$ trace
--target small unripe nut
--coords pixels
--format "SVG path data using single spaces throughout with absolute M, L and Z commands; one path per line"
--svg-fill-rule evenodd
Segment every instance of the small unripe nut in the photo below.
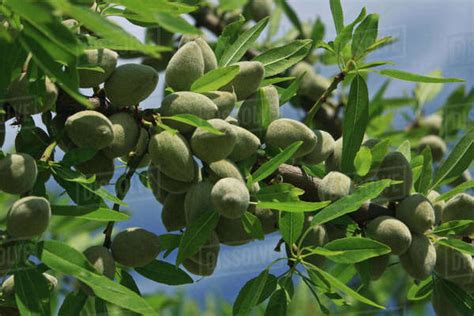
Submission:
M 428 200 L 432 203 L 433 208 L 435 212 L 435 225 L 437 225 L 441 222 L 444 209 L 446 205 L 446 201 L 439 201 L 435 202 L 435 200 L 441 195 L 436 191 L 433 190 L 429 192 L 427 196 Z
M 155 69 L 149 66 L 140 64 L 124 64 L 115 69 L 105 83 L 104 87 L 107 97 L 113 106 L 120 108 L 137 105 L 148 97 L 156 88 L 158 81 L 158 74 Z
M 463 253 L 455 249 L 443 245 L 437 244 L 436 247 L 436 263 L 435 270 L 441 277 L 455 283 L 460 286 L 463 287 L 468 285 L 474 281 L 474 263 L 471 255 Z
M 331 134 L 321 130 L 314 131 L 317 141 L 315 146 L 312 151 L 303 157 L 303 161 L 308 164 L 318 164 L 326 160 L 333 153 L 335 145 L 335 141 Z
M 203 55 L 200 47 L 196 42 L 192 41 L 185 44 L 178 50 L 170 60 L 166 69 L 166 84 L 171 87 L 175 91 L 183 91 L 190 90 L 192 84 L 204 74 L 205 66 Z
M 446 222 L 456 220 L 474 220 L 474 198 L 468 194 L 464 193 L 460 193 L 455 196 L 449 200 L 444 208 L 442 215 L 442 222 Z M 469 228 L 465 232 L 465 236 L 474 236 L 474 224 L 471 224 Z
M 0 160 L 0 190 L 10 194 L 21 194 L 30 191 L 33 187 L 36 181 L 38 172 L 36 163 L 33 157 L 27 154 L 10 154 Z
M 18 78 L 11 82 L 8 91 L 8 101 L 14 110 L 16 114 L 24 116 L 32 115 L 44 112 L 54 108 L 58 95 L 58 90 L 54 83 L 47 77 L 46 77 L 44 82 L 45 84 L 44 90 L 42 96 L 34 95 L 30 90 L 29 80 L 26 73 L 22 73 Z
M 335 201 L 350 194 L 352 187 L 352 182 L 350 178 L 344 174 L 337 172 L 330 172 L 323 178 L 318 188 L 318 195 L 323 202 L 328 200 Z
M 342 155 L 343 138 L 342 137 L 335 141 L 334 146 L 333 152 L 329 155 L 325 162 L 325 169 L 327 173 L 331 171 L 341 171 Z
M 412 240 L 412 236 L 408 227 L 404 223 L 399 220 L 392 217 L 386 216 L 381 216 L 372 220 L 367 226 L 366 232 L 369 237 L 386 245 L 390 247 L 393 255 L 400 255 L 404 253 L 408 249 L 410 245 Z
M 99 150 L 104 148 L 111 144 L 113 140 L 113 127 L 111 121 L 106 116 L 96 111 L 87 110 L 76 113 L 68 118 L 65 124 L 65 128 L 68 136 L 75 145 L 81 148 L 90 148 Z
M 171 116 L 181 114 L 191 114 L 205 120 L 211 119 L 216 117 L 219 109 L 213 101 L 204 95 L 192 92 L 183 91 L 170 94 L 163 99 L 160 110 L 162 116 Z M 169 120 L 165 123 L 173 128 L 177 129 L 182 133 L 188 133 L 194 130 L 192 126 L 179 122 Z
M 237 100 L 235 94 L 230 92 L 224 91 L 214 91 L 208 92 L 203 94 L 208 97 L 217 107 L 218 109 L 216 117 L 222 119 L 226 119 L 230 115 L 236 104 Z
M 242 127 L 233 125 L 233 129 L 236 135 L 236 141 L 233 149 L 231 153 L 228 158 L 236 162 L 244 160 L 250 157 L 256 153 L 261 144 L 260 139 L 255 135 L 249 131 Z
M 377 177 L 380 179 L 389 179 L 398 181 L 402 181 L 401 183 L 392 185 L 383 191 L 382 196 L 389 200 L 400 200 L 409 195 L 413 182 L 413 176 L 410 164 L 402 153 L 398 152 L 392 152 L 385 157 L 382 162 L 377 173 Z
M 16 201 L 10 208 L 7 217 L 7 231 L 10 236 L 17 238 L 28 238 L 40 235 L 47 229 L 51 215 L 51 209 L 49 201 L 42 197 L 30 196 Z
M 279 98 L 278 93 L 275 87 L 270 85 L 271 86 L 266 86 L 259 89 L 244 101 L 239 109 L 238 116 L 239 125 L 260 136 L 264 134 L 264 131 L 268 124 L 278 119 L 280 115 Z M 268 104 L 267 109 L 262 104 Z M 266 121 L 263 120 L 267 117 Z M 265 113 L 266 110 L 269 113 Z
M 414 194 L 409 196 L 404 199 L 397 205 L 396 210 L 396 217 L 406 224 L 410 229 L 412 231 L 417 233 L 422 234 L 429 230 L 434 226 L 435 222 L 435 212 L 431 203 L 427 198 L 420 194 Z
M 434 135 L 429 135 L 420 139 L 420 141 L 418 147 L 419 151 L 421 152 L 424 148 L 429 147 L 431 150 L 433 161 L 440 161 L 443 157 L 447 150 L 447 148 L 446 144 L 443 139 L 438 136 Z
M 219 239 L 221 243 L 230 246 L 237 246 L 245 244 L 249 242 L 253 239 L 245 230 L 242 223 L 242 219 L 231 219 L 221 216 L 215 230 Z
M 164 201 L 162 210 L 161 217 L 163 224 L 167 231 L 176 231 L 185 228 L 186 224 L 185 215 L 185 210 L 184 206 L 185 196 L 184 194 L 168 194 Z
M 316 145 L 317 137 L 312 130 L 302 123 L 295 120 L 283 118 L 273 121 L 268 127 L 266 134 L 266 143 L 270 146 L 278 148 L 285 149 L 292 144 L 299 141 L 303 142 L 294 155 L 295 158 L 304 156 L 312 151 Z
M 114 174 L 115 168 L 114 161 L 103 154 L 103 153 L 99 152 L 91 159 L 76 166 L 75 167 L 76 169 L 88 177 L 95 175 L 96 177 L 96 182 L 100 185 L 104 185 L 109 184 Z
M 184 182 L 192 182 L 195 177 L 195 163 L 192 156 L 191 148 L 185 138 L 179 134 L 172 134 L 166 131 L 163 131 L 151 137 L 149 145 L 149 153 L 153 163 L 161 172 L 174 179 Z
M 130 267 L 139 267 L 144 266 L 152 262 L 158 254 L 160 249 L 159 246 L 159 238 L 154 234 L 144 229 L 134 227 L 136 228 L 129 228 L 117 234 L 113 240 L 111 248 L 113 257 L 116 261 L 125 266 Z
M 208 121 L 213 127 L 222 133 L 219 135 L 214 134 L 201 128 L 197 128 L 193 134 L 190 142 L 193 153 L 200 159 L 208 163 L 218 161 L 226 158 L 232 151 L 236 142 L 236 135 L 232 125 L 220 119 L 212 119 Z
M 202 181 L 194 185 L 188 190 L 186 194 L 184 203 L 185 215 L 186 224 L 189 225 L 196 221 L 203 214 L 207 212 L 213 212 L 214 210 L 213 204 L 212 202 L 211 193 L 213 186 L 210 182 L 206 181 Z
M 430 276 L 433 271 L 436 264 L 436 251 L 434 246 L 427 236 L 417 234 L 412 234 L 412 242 L 410 246 L 406 252 L 400 256 L 400 261 L 402 266 L 409 275 L 418 280 L 423 280 L 429 276 Z
M 194 164 L 193 175 L 194 173 L 194 178 L 189 182 L 185 182 L 174 179 L 161 172 L 159 168 L 152 164 L 150 164 L 148 171 L 149 176 L 149 180 L 153 189 L 155 187 L 157 188 L 152 191 L 158 193 L 157 189 L 163 190 L 169 193 L 179 194 L 187 192 L 191 188 L 193 184 L 200 180 L 200 171 L 196 164 Z
M 98 273 L 103 275 L 110 279 L 113 279 L 115 275 L 115 262 L 110 251 L 106 248 L 102 246 L 91 246 L 84 251 L 84 255 Z M 80 285 L 82 289 L 86 294 L 90 295 L 94 295 L 93 291 L 90 287 L 86 285 L 81 282 Z
M 244 180 L 239 170 L 236 165 L 232 162 L 228 160 L 222 160 L 213 162 L 208 165 L 206 169 L 209 175 L 209 179 L 213 184 L 223 178 L 227 178 L 229 177 L 237 179 L 243 182 Z
M 15 284 L 14 275 L 12 275 L 6 279 L 3 283 L 1 287 L 1 290 L 4 297 L 12 297 L 15 293 Z M 53 276 L 47 273 L 43 273 L 43 275 L 47 282 L 49 291 L 53 291 L 58 285 L 58 280 Z M 0 315 L 4 315 L 1 311 L 0 309 Z M 4 314 L 7 316 L 10 314 Z
M 213 187 L 211 193 L 212 202 L 214 207 L 222 216 L 233 219 L 239 218 L 248 210 L 250 199 L 250 194 L 243 182 L 234 178 L 225 178 L 218 181 Z
M 134 117 L 130 113 L 121 112 L 113 115 L 109 117 L 112 124 L 113 132 L 113 140 L 110 145 L 103 149 L 103 153 L 108 157 L 112 159 L 118 157 L 125 155 L 132 151 L 136 145 L 140 132 L 140 128 Z
M 90 88 L 97 87 L 108 79 L 116 67 L 117 63 L 118 55 L 117 53 L 109 49 L 103 48 L 105 49 L 88 49 L 84 51 L 84 55 L 80 57 L 82 65 L 90 67 L 99 67 L 104 71 L 98 71 L 87 69 L 79 69 L 79 83 L 81 88 Z
M 253 94 L 258 88 L 264 76 L 264 67 L 262 63 L 257 61 L 245 61 L 236 63 L 240 67 L 239 74 L 228 84 L 221 90 L 228 91 L 234 91 L 239 101 L 247 98 Z

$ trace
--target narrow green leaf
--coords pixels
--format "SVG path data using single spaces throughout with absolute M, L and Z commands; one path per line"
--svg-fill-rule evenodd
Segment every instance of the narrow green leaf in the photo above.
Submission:
M 436 188 L 444 179 L 449 178 L 454 178 L 462 174 L 469 166 L 474 159 L 474 129 L 469 130 L 458 143 L 444 162 L 439 168 L 436 173 L 432 184 L 431 185 L 430 189 Z
M 393 69 L 384 69 L 379 72 L 380 74 L 391 78 L 408 81 L 414 82 L 437 83 L 447 83 L 464 82 L 464 80 L 456 78 L 452 78 L 430 77 L 411 73 L 399 70 Z
M 313 253 L 322 255 L 335 262 L 345 264 L 351 264 L 361 262 L 371 258 L 390 253 L 391 251 L 390 247 L 371 239 L 360 237 L 349 237 L 345 238 L 337 239 L 330 242 L 323 247 L 317 247 L 310 250 Z
M 377 61 L 373 62 L 369 62 L 365 64 L 358 66 L 358 69 L 361 70 L 366 69 L 373 68 L 385 65 L 392 65 L 395 63 L 388 61 Z
M 71 292 L 67 294 L 58 312 L 58 316 L 79 316 L 85 304 L 88 297 L 83 291 L 78 291 L 76 292 Z
M 125 221 L 129 219 L 129 215 L 122 213 L 103 207 L 96 205 L 85 206 L 65 205 L 51 205 L 52 215 L 59 216 L 71 216 L 79 218 L 88 220 L 108 222 L 111 221 Z
M 458 239 L 451 238 L 449 239 L 438 239 L 437 243 L 451 248 L 457 250 L 461 252 L 469 255 L 474 256 L 474 247 L 470 244 Z
M 293 8 L 288 4 L 286 0 L 277 0 L 278 3 L 281 7 L 290 21 L 293 26 L 297 29 L 300 34 L 304 34 L 304 31 L 301 23 L 299 18 L 298 18 L 297 14 Z
M 273 292 L 277 284 L 276 279 L 277 278 L 270 274 L 268 270 L 264 270 L 255 278 L 248 281 L 241 289 L 234 303 L 233 308 L 233 315 L 248 315 L 254 307 L 263 301 L 270 296 Z
M 56 241 L 43 241 L 39 257 L 43 263 L 58 272 L 73 276 L 87 285 L 92 289 L 97 297 L 134 312 L 146 315 L 155 315 L 155 312 L 141 296 L 123 286 L 116 283 L 104 276 L 97 273 L 95 269 L 90 264 L 84 255 L 66 244 Z M 116 297 L 120 297 L 119 301 Z
M 402 153 L 405 158 L 406 158 L 408 162 L 412 162 L 411 151 L 411 144 L 409 140 L 405 140 L 397 149 L 398 152 Z
M 239 65 L 235 65 L 216 69 L 210 71 L 197 80 L 192 84 L 191 91 L 198 93 L 203 93 L 217 90 L 230 82 L 238 75 L 239 71 Z
M 65 154 L 61 162 L 62 165 L 70 167 L 70 166 L 74 166 L 87 161 L 91 159 L 97 154 L 97 150 L 96 149 L 88 148 L 74 148 L 65 153 Z
M 391 185 L 391 180 L 387 179 L 383 180 L 366 183 L 360 186 L 349 196 L 341 198 L 319 212 L 314 216 L 311 224 L 312 226 L 325 223 L 357 210 L 365 203 L 379 196 L 385 188 Z
M 194 11 L 199 7 L 189 5 L 184 3 L 176 2 L 169 2 L 165 0 L 156 0 L 152 1 L 144 0 L 105 0 L 104 2 L 112 4 L 117 4 L 122 5 L 128 9 L 139 14 L 144 14 L 151 15 L 162 12 L 173 14 L 182 14 L 189 13 Z
M 474 188 L 474 180 L 469 180 L 459 185 L 447 192 L 437 197 L 434 202 L 445 201 L 446 201 L 458 194 L 466 191 L 472 188 Z
M 457 235 L 461 235 L 466 232 L 467 229 L 470 229 L 474 223 L 474 221 L 472 220 L 453 220 L 455 221 L 450 221 L 442 224 L 432 231 L 431 233 L 440 236 Z
M 425 83 L 418 83 L 414 90 L 414 94 L 417 102 L 416 107 L 416 111 L 420 111 L 426 103 L 434 99 L 442 90 L 443 86 L 439 84 Z M 429 74 L 430 77 L 442 77 L 442 71 L 438 69 L 434 71 Z
M 375 14 L 371 14 L 366 17 L 356 29 L 353 36 L 351 49 L 353 57 L 357 57 L 362 56 L 366 53 L 367 49 L 376 41 L 378 33 L 378 27 L 379 15 Z
M 282 236 L 282 237 L 289 246 L 293 245 L 298 239 L 301 235 L 303 230 L 305 217 L 305 213 L 284 212 L 280 213 L 278 228 Z
M 14 274 L 15 288 L 15 299 L 21 315 L 36 316 L 47 316 L 51 315 L 50 306 L 50 293 L 47 282 L 42 273 L 30 267 L 23 267 L 16 270 Z
M 180 241 L 178 253 L 176 261 L 176 265 L 180 264 L 187 258 L 195 254 L 199 249 L 203 245 L 207 242 L 212 232 L 217 225 L 219 218 L 219 214 L 214 211 L 208 211 L 203 214 L 194 222 L 187 228 Z
M 135 281 L 131 275 L 123 268 L 121 268 L 119 274 L 117 278 L 117 281 L 122 285 L 136 293 L 140 295 L 141 294 L 139 289 Z
M 231 11 L 239 9 L 244 6 L 250 1 L 248 0 L 219 0 L 219 8 L 224 11 Z
M 202 32 L 198 29 L 185 20 L 184 18 L 167 13 L 161 12 L 163 13 L 156 13 L 154 16 L 159 25 L 165 29 L 173 33 L 200 35 Z
M 433 277 L 429 277 L 419 283 L 415 283 L 410 287 L 408 292 L 407 295 L 407 299 L 411 301 L 420 301 L 425 299 L 429 297 L 431 294 L 433 290 Z
M 66 15 L 78 21 L 80 21 L 83 26 L 101 39 L 97 39 L 93 37 L 88 38 L 89 45 L 92 47 L 103 48 L 107 48 L 115 50 L 134 50 L 143 52 L 143 53 L 159 57 L 159 52 L 169 50 L 168 48 L 156 45 L 148 45 L 141 42 L 135 37 L 125 31 L 115 23 L 111 22 L 105 17 L 88 8 L 73 5 L 65 0 L 50 0 L 50 3 L 54 3 L 54 5 Z
M 440 278 L 435 280 L 434 291 L 434 295 L 439 295 L 446 299 L 457 311 L 459 315 L 472 315 L 472 311 L 474 310 L 474 301 L 473 297 L 455 283 Z M 437 292 L 441 290 L 441 293 Z
M 293 212 L 298 213 L 315 211 L 325 207 L 331 203 L 330 201 L 318 202 L 295 201 L 271 202 L 259 201 L 256 205 L 261 208 L 266 208 L 288 212 Z
M 71 73 L 71 70 L 63 70 L 63 66 L 57 62 L 55 58 L 56 54 L 52 54 L 51 50 L 47 50 L 50 44 L 47 38 L 36 30 L 26 22 L 23 25 L 23 29 L 20 37 L 20 41 L 27 52 L 30 52 L 34 61 L 49 77 L 55 79 L 57 84 L 72 97 L 86 108 L 93 108 L 89 101 L 78 92 L 77 74 Z
M 353 171 L 354 167 L 354 159 L 362 143 L 369 118 L 369 105 L 368 88 L 362 76 L 357 75 L 352 82 L 348 100 L 345 111 L 343 126 L 343 132 L 342 169 L 345 173 L 349 173 Z
M 108 316 L 108 310 L 107 305 L 105 301 L 97 297 L 96 297 L 94 301 L 95 313 L 98 315 L 104 316 Z
M 163 261 L 155 260 L 147 265 L 143 267 L 134 268 L 138 273 L 146 278 L 151 280 L 155 282 L 170 285 L 179 285 L 193 283 L 193 279 L 185 272 L 174 265 Z
M 334 48 L 337 54 L 342 55 L 340 54 L 344 54 L 344 50 L 347 44 L 351 41 L 353 34 L 353 30 L 354 26 L 364 19 L 366 15 L 366 8 L 364 7 L 361 11 L 360 13 L 354 21 L 346 26 L 342 28 L 342 29 L 338 34 L 335 39 L 333 43 Z
M 280 289 L 276 291 L 275 291 L 271 297 L 266 308 L 264 316 L 286 316 L 287 314 L 287 304 L 288 304 L 285 290 L 284 289 Z
M 254 44 L 261 33 L 266 26 L 268 22 L 268 16 L 260 21 L 255 25 L 251 28 L 240 35 L 234 43 L 225 50 L 219 63 L 220 66 L 227 66 L 234 63 L 238 62 L 245 54 L 250 47 Z
M 279 93 L 280 95 L 280 104 L 282 105 L 286 103 L 297 94 L 299 88 L 302 80 L 304 78 L 304 74 L 302 74 L 295 80 L 290 84 L 290 86 Z
M 365 304 L 381 309 L 386 309 L 382 306 L 365 297 L 353 290 L 335 277 L 316 266 L 312 265 L 311 269 L 317 271 L 321 277 L 333 287 L 359 301 Z
M 270 160 L 261 165 L 252 175 L 252 183 L 258 182 L 266 178 L 272 174 L 277 170 L 280 165 L 284 163 L 292 157 L 303 143 L 304 142 L 300 141 L 292 144 L 285 149 Z
M 417 191 L 418 192 L 426 195 L 426 193 L 427 193 L 432 180 L 432 157 L 431 150 L 428 146 L 423 150 L 422 154 L 423 158 L 423 165 L 420 177 L 419 177 L 417 182 L 415 183 L 415 187 Z
M 240 31 L 245 21 L 243 17 L 239 16 L 237 20 L 225 26 L 225 27 L 222 33 L 218 38 L 216 45 L 215 53 L 220 65 L 221 63 L 221 59 L 224 53 L 237 39 Z
M 295 79 L 295 77 L 272 77 L 274 78 L 269 78 L 262 80 L 259 87 L 264 87 L 270 85 L 272 85 L 284 82 L 291 81 Z
M 279 183 L 263 187 L 256 193 L 257 199 L 260 201 L 295 201 L 299 200 L 299 196 L 305 193 L 302 189 L 298 188 L 291 184 L 287 183 Z
M 264 239 L 264 235 L 261 222 L 258 217 L 251 213 L 247 211 L 242 215 L 241 219 L 245 232 L 254 238 L 262 240 Z
M 344 26 L 344 19 L 342 6 L 340 0 L 330 0 L 330 6 L 333 19 L 337 35 L 338 34 L 342 31 L 342 30 Z
M 297 40 L 286 45 L 270 49 L 252 59 L 255 61 L 259 61 L 264 64 L 265 70 L 265 77 L 271 77 L 279 74 L 283 72 L 303 59 L 308 55 L 312 42 L 311 40 Z
M 178 114 L 173 116 L 167 117 L 161 117 L 162 120 L 171 120 L 176 121 L 187 124 L 188 125 L 200 128 L 212 134 L 218 135 L 222 135 L 223 133 L 217 129 L 212 126 L 209 122 L 194 115 L 190 114 Z
M 358 175 L 363 177 L 363 176 L 367 175 L 370 170 L 372 163 L 372 158 L 371 149 L 365 146 L 362 146 L 357 153 L 355 158 L 354 163 L 355 170 Z

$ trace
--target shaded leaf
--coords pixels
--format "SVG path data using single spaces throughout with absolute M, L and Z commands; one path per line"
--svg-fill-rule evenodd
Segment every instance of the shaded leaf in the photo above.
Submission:
M 64 205 L 51 205 L 52 215 L 59 216 L 71 216 L 83 219 L 89 220 L 109 222 L 110 221 L 125 221 L 129 219 L 129 216 L 126 214 L 118 212 L 108 208 L 95 205 L 86 206 Z
M 262 240 L 264 239 L 264 235 L 261 222 L 259 218 L 253 214 L 247 211 L 242 215 L 242 218 L 241 218 L 244 229 L 251 237 Z
M 179 285 L 193 283 L 193 279 L 185 272 L 174 265 L 163 261 L 155 260 L 149 264 L 143 267 L 134 268 L 139 274 L 155 282 L 170 285 Z
M 282 212 L 280 214 L 278 227 L 282 237 L 288 245 L 293 245 L 298 239 L 301 235 L 303 230 L 305 217 L 304 213 Z
M 330 201 L 318 202 L 294 201 L 270 202 L 260 201 L 257 203 L 257 207 L 283 211 L 288 212 L 293 212 L 298 213 L 315 211 L 325 207 L 331 203 Z
M 178 253 L 176 261 L 176 265 L 180 264 L 187 258 L 197 253 L 201 246 L 207 242 L 211 235 L 219 220 L 219 214 L 214 211 L 209 211 L 204 213 L 194 222 L 188 227 L 186 229 L 180 241 Z

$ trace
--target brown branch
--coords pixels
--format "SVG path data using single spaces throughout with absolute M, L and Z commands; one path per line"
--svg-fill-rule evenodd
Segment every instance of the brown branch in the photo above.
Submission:
M 282 164 L 278 170 L 277 175 L 280 176 L 285 183 L 289 183 L 305 191 L 301 198 L 304 201 L 316 202 L 320 201 L 318 194 L 319 186 L 321 181 L 319 178 L 310 176 L 304 173 L 300 167 L 286 164 Z M 394 210 L 374 203 L 366 203 L 357 210 L 349 215 L 352 219 L 360 225 L 364 225 L 366 222 L 379 216 L 394 216 Z

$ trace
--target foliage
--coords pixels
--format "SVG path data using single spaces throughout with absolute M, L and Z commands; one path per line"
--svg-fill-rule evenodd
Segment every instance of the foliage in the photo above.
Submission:
M 218 314 L 247 315 L 251 314 L 280 315 L 299 313 L 306 307 L 315 313 L 388 309 L 391 295 L 400 304 L 409 300 L 412 305 L 432 300 L 437 313 L 440 305 L 457 314 L 473 314 L 474 266 L 474 198 L 468 193 L 474 186 L 468 171 L 474 158 L 474 125 L 469 116 L 474 100 L 474 88 L 467 93 L 460 78 L 444 78 L 438 70 L 426 76 L 397 69 L 388 61 L 372 61 L 368 56 L 396 39 L 378 36 L 379 15 L 362 10 L 354 21 L 346 21 L 340 0 L 329 0 L 336 36 L 325 41 L 325 25 L 318 19 L 311 23 L 302 22 L 288 1 L 221 1 L 216 5 L 196 0 L 169 1 L 121 0 L 3 0 L 0 5 L 0 54 L 3 58 L 0 85 L 0 142 L 3 147 L 5 124 L 20 126 L 15 154 L 0 151 L 0 195 L 4 216 L 0 247 L 2 275 L 14 275 L 14 294 L 7 292 L 5 280 L 0 299 L 0 313 L 17 309 L 21 315 L 78 315 L 96 313 L 153 315 L 157 312 L 192 315 L 198 307 L 177 297 L 161 294 L 141 295 L 133 274 L 171 287 L 195 282 L 190 275 L 212 276 L 218 260 L 221 244 L 239 246 L 274 233 L 282 236 L 276 248 L 282 255 L 245 283 L 232 305 L 213 309 Z M 158 236 L 139 227 L 125 230 L 116 237 L 115 222 L 127 222 L 135 212 L 125 212 L 125 198 L 135 184 L 150 189 L 163 208 L 162 221 L 169 233 Z M 408 247 L 412 235 L 423 234 L 429 246 L 448 250 L 449 260 L 429 261 L 422 253 L 400 261 L 395 245 L 401 232 L 403 227 Z M 442 83 L 459 85 L 435 114 L 426 116 L 424 106 L 440 92 Z M 22 207 L 28 196 L 45 197 L 40 214 L 48 223 L 48 231 L 29 236 L 39 212 L 34 206 Z M 392 98 L 384 96 L 392 79 L 417 83 L 411 96 Z M 166 81 L 162 106 L 143 109 L 139 106 L 156 88 L 158 79 Z M 111 21 L 110 17 L 121 18 L 147 31 L 144 43 Z M 287 104 L 305 111 L 304 123 L 281 117 L 280 107 Z M 391 127 L 394 114 L 406 110 L 415 113 L 404 130 Z M 338 185 L 328 185 L 322 178 L 341 172 L 348 190 L 341 197 Z M 318 63 L 335 66 L 337 72 L 330 80 L 316 73 L 313 66 Z M 371 75 L 388 78 L 378 91 L 368 91 L 367 78 Z M 429 271 L 427 279 L 415 280 L 406 260 Z M 281 15 L 285 15 L 294 28 L 277 38 Z M 102 244 L 105 256 L 89 258 L 84 249 Z M 443 148 L 423 146 L 421 137 L 430 133 Z M 117 66 L 117 58 L 140 58 L 141 63 Z M 274 275 L 274 265 L 283 260 L 289 265 L 282 275 Z M 396 152 L 401 164 L 387 165 L 385 158 Z M 396 225 L 377 226 L 383 217 L 392 217 Z M 51 273 L 60 281 L 54 286 L 43 273 Z M 110 260 L 115 275 L 106 275 L 106 260 Z M 207 41 L 202 29 L 215 33 L 216 39 Z M 115 178 L 115 193 L 104 187 Z M 216 185 L 222 178 L 232 178 L 228 185 Z M 37 126 L 31 115 L 39 115 L 43 124 Z M 309 157 L 321 156 L 319 163 L 308 163 Z M 415 232 L 413 222 L 429 229 Z M 318 136 L 323 130 L 329 135 L 325 141 Z M 176 262 L 170 262 L 169 254 L 176 253 Z M 440 298 L 447 298 L 450 304 L 440 304 Z M 51 181 L 59 190 L 51 193 Z M 119 112 L 123 120 L 111 119 Z

